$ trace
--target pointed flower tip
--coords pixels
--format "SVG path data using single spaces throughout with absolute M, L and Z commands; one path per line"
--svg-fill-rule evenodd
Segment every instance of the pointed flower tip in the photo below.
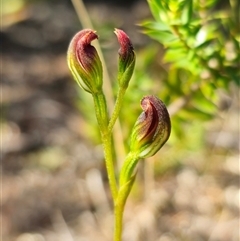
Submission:
M 70 69 L 75 79 L 83 89 L 91 93 L 98 91 L 102 86 L 102 65 L 99 57 L 95 48 L 91 44 L 92 40 L 98 39 L 98 36 L 94 30 L 88 29 L 84 29 L 77 33 L 73 38 L 69 45 L 67 57 L 69 69 Z
M 131 41 L 127 34 L 122 30 L 118 29 L 115 28 L 114 34 L 115 33 L 116 34 L 118 41 L 120 45 L 120 48 L 118 52 L 119 54 L 119 65 L 118 76 L 119 84 L 123 86 L 123 87 L 127 87 L 133 73 L 133 72 L 135 65 L 135 55 L 133 46 Z
M 114 32 L 116 35 L 119 41 L 120 42 L 125 41 L 129 41 L 130 43 L 130 38 L 128 36 L 123 30 L 115 28 Z
M 137 120 L 134 127 L 132 132 L 130 148 L 132 152 L 137 152 L 139 158 L 149 157 L 154 155 L 166 142 L 170 136 L 171 128 L 171 124 L 169 115 L 167 109 L 162 101 L 155 96 L 147 96 L 142 99 L 141 104 L 143 111 Z
M 124 55 L 125 56 L 129 54 L 129 52 L 132 52 L 133 50 L 133 46 L 129 37 L 124 31 L 116 28 L 115 29 L 114 33 L 116 34 L 118 41 L 120 45 L 119 55 L 120 53 L 120 55 Z
M 97 35 L 95 30 L 89 29 L 84 29 L 80 31 L 72 38 L 74 39 L 78 39 L 85 43 L 90 44 L 93 40 L 98 38 L 98 35 Z

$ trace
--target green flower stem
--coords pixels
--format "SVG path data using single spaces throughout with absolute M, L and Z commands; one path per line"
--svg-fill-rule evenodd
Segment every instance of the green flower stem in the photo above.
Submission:
M 111 191 L 114 203 L 116 202 L 117 197 L 118 193 L 118 189 L 116 181 L 115 174 L 113 156 L 113 149 L 112 136 L 110 131 L 108 131 L 108 115 L 106 101 L 105 97 L 102 91 L 99 93 L 91 95 L 93 96 L 93 97 L 96 115 L 100 131 L 103 144 L 104 153 L 105 159 L 108 178 Z
M 139 156 L 134 153 L 130 152 L 127 156 L 125 160 L 121 169 L 120 175 L 120 179 L 119 184 L 120 182 L 120 188 L 126 183 L 128 182 L 133 175 L 133 172 L 139 160 Z
M 124 209 L 127 198 L 133 185 L 134 179 L 132 174 L 139 158 L 133 153 L 129 153 L 124 162 L 120 175 L 120 188 L 119 190 L 116 181 L 114 166 L 113 157 L 113 148 L 112 137 L 111 135 L 114 124 L 117 119 L 122 105 L 123 99 L 126 89 L 120 87 L 118 93 L 116 102 L 112 116 L 112 117 L 108 125 L 108 118 L 107 107 L 105 97 L 103 93 L 93 94 L 94 103 L 96 115 L 100 130 L 103 144 L 106 166 L 109 182 L 114 204 L 114 241 L 122 241 L 122 226 Z
M 105 158 L 106 166 L 109 182 L 110 187 L 113 199 L 114 204 L 115 203 L 118 195 L 118 189 L 116 181 L 115 174 L 113 158 L 113 154 L 112 152 L 113 148 L 112 137 L 110 133 L 103 138 L 103 145 Z
M 94 102 L 95 112 L 96 112 L 96 116 L 98 123 L 101 134 L 103 136 L 107 135 L 107 128 L 106 128 L 108 124 L 108 113 L 106 104 L 106 100 L 104 95 L 103 92 L 99 92 L 101 93 L 92 94 Z
M 114 108 L 110 121 L 108 127 L 109 132 L 111 132 L 116 121 L 119 116 L 119 113 L 121 109 L 123 101 L 123 98 L 126 91 L 126 88 L 120 87 L 118 91 L 118 92 L 115 105 Z
M 122 233 L 122 225 L 124 210 L 125 205 L 126 201 L 134 183 L 136 175 L 134 174 L 133 173 L 135 167 L 138 162 L 139 158 L 133 153 L 129 153 L 125 160 L 122 168 L 120 174 L 120 185 L 117 199 L 114 208 L 115 223 L 114 230 L 114 241 L 121 241 Z
M 115 220 L 114 233 L 114 241 L 121 241 L 122 239 L 122 226 L 124 225 L 122 225 L 124 209 L 124 205 L 120 204 L 117 203 L 114 208 L 114 216 Z

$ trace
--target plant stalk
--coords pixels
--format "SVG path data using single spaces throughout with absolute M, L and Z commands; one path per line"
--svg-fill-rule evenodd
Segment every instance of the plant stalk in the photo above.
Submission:
M 108 131 L 108 114 L 105 96 L 104 97 L 103 91 L 99 93 L 91 95 L 93 96 L 95 110 L 101 136 L 103 144 L 104 153 L 107 172 L 111 192 L 113 199 L 114 204 L 115 204 L 117 197 L 118 193 L 118 189 L 115 174 L 113 155 L 113 147 L 112 136 L 110 131 Z
M 125 88 L 120 87 L 118 91 L 118 92 L 115 105 L 113 111 L 109 124 L 108 128 L 110 132 L 111 132 L 117 119 L 119 116 L 120 111 L 122 106 L 124 94 L 125 94 L 126 90 Z
M 118 204 L 117 203 L 114 207 L 114 216 L 115 220 L 114 229 L 114 241 L 121 241 L 122 239 L 122 226 L 124 225 L 122 225 L 124 209 L 124 205 Z

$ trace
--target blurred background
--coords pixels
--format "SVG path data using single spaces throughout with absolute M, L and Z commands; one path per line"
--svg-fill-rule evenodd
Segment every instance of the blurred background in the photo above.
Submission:
M 84 0 L 87 13 L 78 1 L 56 0 L 2 0 L 1 56 L 1 131 L 2 139 L 1 148 L 2 168 L 1 223 L 2 241 L 111 241 L 113 225 L 112 206 L 99 136 L 90 95 L 83 93 L 72 79 L 66 64 L 66 52 L 70 41 L 74 34 L 88 24 L 85 17 L 90 17 L 93 25 L 99 36 L 99 41 L 108 71 L 108 77 L 112 82 L 114 94 L 116 90 L 115 77 L 117 72 L 118 44 L 113 32 L 114 28 L 123 29 L 130 37 L 135 49 L 137 58 L 136 70 L 130 85 L 116 132 L 115 141 L 119 167 L 128 145 L 128 137 L 132 126 L 141 111 L 139 106 L 140 100 L 144 95 L 156 94 L 168 105 L 172 118 L 173 131 L 169 141 L 156 156 L 139 164 L 139 174 L 132 192 L 128 200 L 124 217 L 124 241 L 239 241 L 239 199 L 240 195 L 239 182 L 239 81 L 237 73 L 221 85 L 216 85 L 214 90 L 205 88 L 203 92 L 214 92 L 210 101 L 206 102 L 196 91 L 195 80 L 191 82 L 190 73 L 171 64 L 163 57 L 166 53 L 166 46 L 159 43 L 150 32 L 144 32 L 144 26 L 150 27 L 145 20 L 153 18 L 148 4 L 145 0 L 105 1 Z M 226 56 L 239 67 L 237 48 L 233 51 L 233 46 L 226 41 L 228 47 Z M 223 66 L 218 70 L 211 58 L 208 65 L 215 70 L 214 74 L 222 72 Z M 226 8 L 225 1 L 219 1 L 217 9 Z M 116 144 L 119 137 L 125 139 L 125 146 L 121 146 L 121 141 Z M 196 111 L 195 104 L 202 110 Z M 195 101 L 189 104 L 189 99 Z

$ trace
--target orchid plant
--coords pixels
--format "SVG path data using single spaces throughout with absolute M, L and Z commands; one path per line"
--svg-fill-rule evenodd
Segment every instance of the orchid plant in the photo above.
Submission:
M 67 59 L 68 65 L 73 77 L 81 88 L 92 95 L 94 103 L 96 117 L 98 124 L 104 151 L 105 161 L 109 184 L 113 201 L 115 223 L 114 226 L 114 241 L 122 241 L 122 222 L 124 209 L 126 201 L 133 186 L 137 172 L 136 167 L 140 159 L 151 157 L 163 146 L 170 136 L 171 128 L 171 124 L 169 114 L 163 102 L 155 96 L 151 95 L 145 96 L 141 101 L 141 106 L 143 111 L 138 118 L 132 130 L 130 141 L 130 150 L 126 157 L 121 169 L 119 172 L 115 169 L 114 150 L 112 139 L 113 127 L 119 115 L 122 106 L 124 95 L 127 89 L 134 70 L 136 57 L 133 46 L 130 39 L 124 31 L 117 29 L 114 31 L 120 44 L 118 70 L 118 91 L 113 112 L 110 116 L 108 111 L 108 107 L 103 88 L 103 70 L 101 61 L 95 47 L 91 45 L 92 41 L 98 38 L 96 31 L 89 29 L 83 29 L 75 35 L 70 43 L 67 54 Z

